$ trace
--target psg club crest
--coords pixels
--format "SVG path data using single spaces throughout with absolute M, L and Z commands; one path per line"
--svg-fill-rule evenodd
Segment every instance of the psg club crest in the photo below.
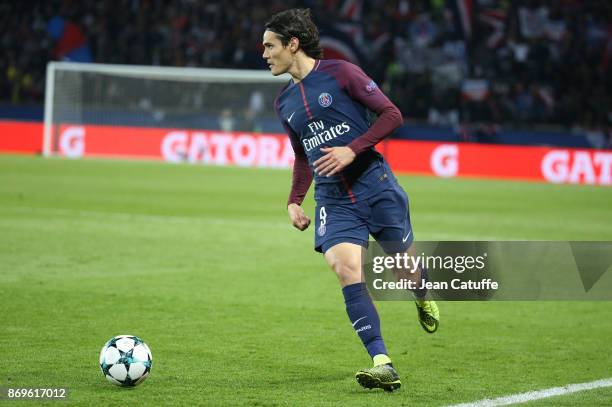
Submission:
M 318 102 L 320 105 L 321 106 L 325 108 L 330 106 L 331 105 L 333 100 L 331 94 L 324 92 L 325 93 L 321 93 L 318 98 Z

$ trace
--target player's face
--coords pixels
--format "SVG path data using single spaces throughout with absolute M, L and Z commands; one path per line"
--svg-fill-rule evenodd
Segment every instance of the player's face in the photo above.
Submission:
M 274 76 L 280 75 L 287 72 L 293 62 L 293 56 L 289 46 L 283 46 L 282 42 L 274 32 L 266 30 L 263 36 L 263 42 L 264 50 L 263 57 L 267 62 L 270 68 L 271 72 Z

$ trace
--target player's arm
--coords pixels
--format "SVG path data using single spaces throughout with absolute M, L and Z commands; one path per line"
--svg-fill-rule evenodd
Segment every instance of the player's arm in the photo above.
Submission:
M 291 189 L 288 200 L 288 213 L 293 225 L 298 229 L 302 231 L 309 227 L 311 220 L 305 213 L 301 205 L 312 182 L 312 174 L 309 167 L 307 158 L 303 148 L 297 150 L 294 145 L 295 160 L 293 168 Z
M 346 63 L 344 69 L 348 70 L 346 77 L 347 79 L 346 88 L 347 92 L 353 99 L 358 101 L 367 108 L 377 114 L 378 118 L 366 132 L 351 142 L 348 146 L 357 155 L 371 148 L 390 135 L 396 129 L 403 124 L 403 119 L 400 111 L 378 87 L 374 81 L 370 78 L 358 67 L 354 65 Z
M 342 63 L 338 77 L 343 81 L 342 85 L 349 96 L 377 114 L 378 118 L 368 130 L 345 147 L 322 148 L 321 151 L 326 154 L 314 163 L 316 172 L 321 175 L 332 175 L 341 171 L 353 161 L 357 155 L 371 148 L 388 136 L 403 123 L 402 115 L 398 108 L 389 100 L 373 81 L 358 67 L 349 63 Z
M 288 213 L 293 226 L 302 231 L 308 228 L 311 221 L 309 217 L 305 214 L 301 205 L 312 182 L 312 174 L 308 162 L 306 154 L 301 144 L 297 135 L 283 120 L 279 114 L 279 117 L 290 139 L 295 157 L 292 174 L 292 180 L 291 187 L 287 204 Z

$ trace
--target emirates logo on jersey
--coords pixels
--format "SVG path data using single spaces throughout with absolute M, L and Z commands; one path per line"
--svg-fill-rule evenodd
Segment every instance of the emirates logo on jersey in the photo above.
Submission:
M 325 93 L 321 93 L 318 98 L 318 102 L 320 105 L 321 106 L 325 108 L 330 106 L 331 105 L 333 100 L 331 94 L 324 92 Z
M 305 151 L 307 152 L 346 133 L 348 133 L 351 129 L 349 125 L 345 122 L 339 124 L 326 126 L 322 120 L 309 123 L 308 127 L 310 131 L 311 137 L 302 139 Z

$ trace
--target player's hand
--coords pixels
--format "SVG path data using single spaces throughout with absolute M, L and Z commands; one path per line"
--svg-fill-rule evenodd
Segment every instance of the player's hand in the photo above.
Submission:
M 288 213 L 294 227 L 295 227 L 301 231 L 307 229 L 310 224 L 311 220 L 308 216 L 305 215 L 303 208 L 299 205 L 295 203 L 288 204 Z
M 356 156 L 351 148 L 345 146 L 343 147 L 325 147 L 320 149 L 325 155 L 314 162 L 315 172 L 319 175 L 324 176 L 322 175 L 330 176 L 342 171 L 345 167 L 352 163 Z

